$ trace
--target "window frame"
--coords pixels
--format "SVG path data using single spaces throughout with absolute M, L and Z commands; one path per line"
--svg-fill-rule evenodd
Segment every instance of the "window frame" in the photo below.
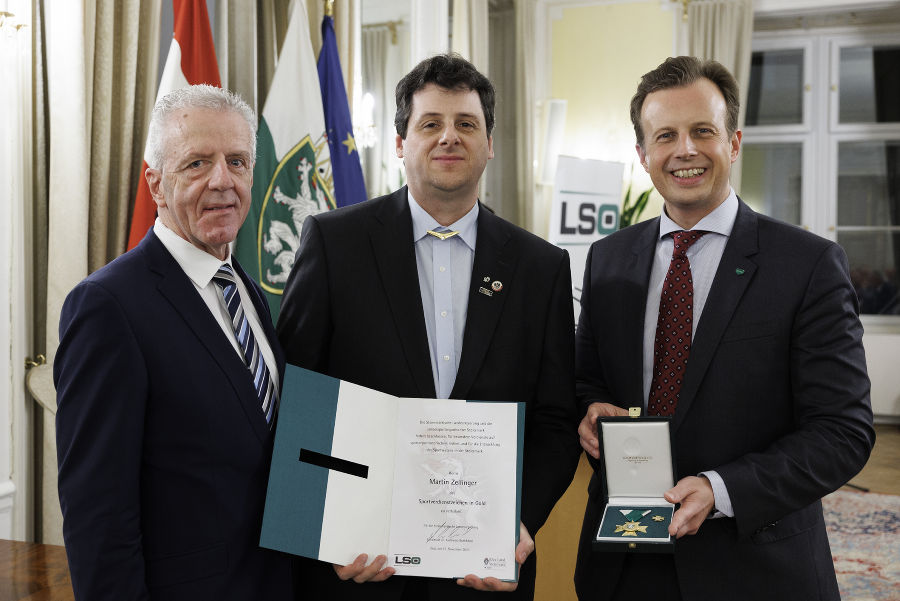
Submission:
M 752 126 L 752 131 L 760 135 L 808 133 L 812 126 L 812 115 L 814 108 L 810 92 L 812 85 L 810 76 L 813 68 L 812 57 L 813 40 L 796 37 L 785 38 L 780 35 L 773 35 L 760 33 L 754 36 L 751 52 L 759 52 L 803 49 L 803 79 L 802 86 L 803 94 L 801 123 L 781 125 L 764 125 Z
M 750 126 L 743 127 L 743 144 L 802 143 L 801 227 L 833 241 L 837 241 L 838 175 L 838 149 L 842 142 L 900 141 L 900 123 L 838 123 L 839 107 L 840 53 L 842 48 L 866 46 L 897 46 L 900 39 L 900 24 L 870 26 L 755 32 L 751 52 L 802 49 L 804 57 L 802 122 L 797 124 Z M 868 332 L 900 334 L 900 316 L 862 314 L 861 319 Z M 900 224 L 892 226 L 843 226 L 840 231 L 900 231 Z

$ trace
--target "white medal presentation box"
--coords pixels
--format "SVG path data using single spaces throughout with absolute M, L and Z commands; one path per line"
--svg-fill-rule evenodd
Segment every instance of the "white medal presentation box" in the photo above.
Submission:
M 675 506 L 664 499 L 663 494 L 674 485 L 675 464 L 670 432 L 670 417 L 600 417 L 598 421 L 598 434 L 603 475 L 601 482 L 605 506 L 593 544 L 594 551 L 669 553 L 674 552 L 674 540 L 668 532 Z

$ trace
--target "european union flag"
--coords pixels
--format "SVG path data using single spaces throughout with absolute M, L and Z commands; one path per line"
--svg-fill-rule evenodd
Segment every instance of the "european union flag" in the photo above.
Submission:
M 331 157 L 335 202 L 337 207 L 345 206 L 366 200 L 367 196 L 361 168 L 359 155 L 353 135 L 353 128 L 338 53 L 332 17 L 325 16 L 322 23 L 322 46 L 318 61 L 318 70 L 327 136 Z

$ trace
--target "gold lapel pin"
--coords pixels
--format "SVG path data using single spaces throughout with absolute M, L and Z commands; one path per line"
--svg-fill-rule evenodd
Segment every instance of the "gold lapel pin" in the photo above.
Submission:
M 503 284 L 498 280 L 496 280 L 492 282 L 491 286 L 492 290 L 496 292 L 500 292 L 503 288 Z

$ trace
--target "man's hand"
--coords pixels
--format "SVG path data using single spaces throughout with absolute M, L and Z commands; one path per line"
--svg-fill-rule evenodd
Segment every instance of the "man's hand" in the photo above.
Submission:
M 628 411 L 622 408 L 606 403 L 602 403 L 597 402 L 591 404 L 588 409 L 578 428 L 578 432 L 582 448 L 593 458 L 599 459 L 599 444 L 597 430 L 597 418 L 603 416 L 628 416 Z
M 682 479 L 671 489 L 664 493 L 665 499 L 672 503 L 680 503 L 681 507 L 674 513 L 669 529 L 669 534 L 678 538 L 696 533 L 715 506 L 715 499 L 712 487 L 707 478 L 690 476 Z
M 357 557 L 353 563 L 345 566 L 333 565 L 334 569 L 340 579 L 345 580 L 351 579 L 355 582 L 359 583 L 368 582 L 380 582 L 385 580 L 389 577 L 394 574 L 395 570 L 392 566 L 382 569 L 387 559 L 385 555 L 379 555 L 375 559 L 369 566 L 365 566 L 368 559 L 367 554 L 362 554 Z
M 481 578 L 473 574 L 469 574 L 463 578 L 457 580 L 457 584 L 478 590 L 485 591 L 500 591 L 507 592 L 516 590 L 518 582 L 505 582 L 493 577 Z M 516 562 L 521 566 L 526 560 L 530 554 L 534 551 L 535 545 L 532 538 L 524 525 L 520 521 L 520 539 L 515 551 Z

